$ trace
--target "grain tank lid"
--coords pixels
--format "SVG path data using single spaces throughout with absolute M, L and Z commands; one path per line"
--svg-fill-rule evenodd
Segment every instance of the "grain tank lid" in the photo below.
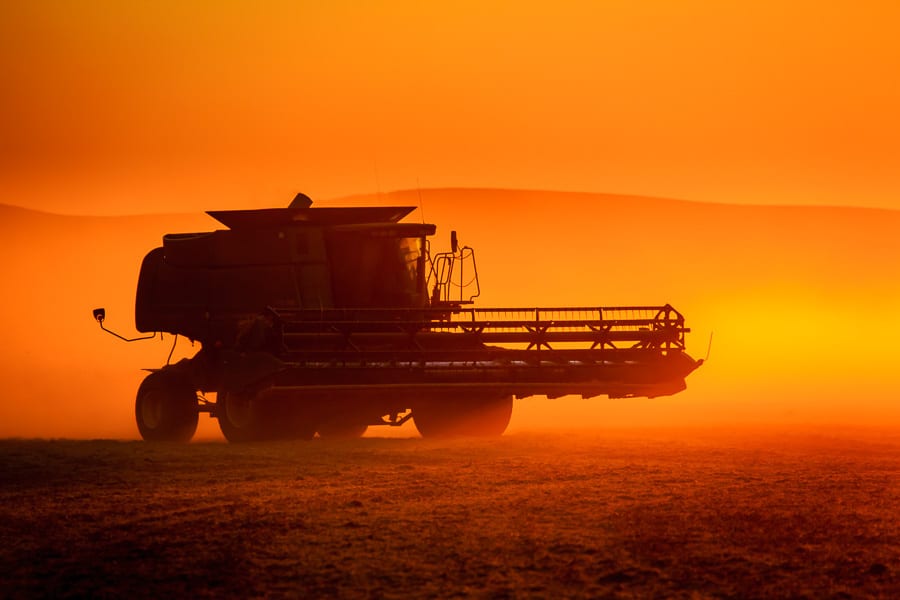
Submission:
M 209 215 L 231 229 L 255 229 L 305 224 L 323 226 L 348 225 L 370 223 L 396 223 L 413 211 L 417 207 L 385 207 L 305 208 L 298 207 L 294 208 L 280 208 L 245 210 L 207 211 Z
M 387 223 L 364 223 L 360 224 L 345 224 L 334 227 L 330 230 L 336 233 L 363 234 L 369 234 L 378 237 L 389 237 L 404 238 L 430 236 L 435 234 L 436 228 L 435 224 L 413 223 L 401 223 L 397 224 Z

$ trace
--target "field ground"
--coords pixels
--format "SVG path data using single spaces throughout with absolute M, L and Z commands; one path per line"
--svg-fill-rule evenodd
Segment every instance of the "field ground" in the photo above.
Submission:
M 744 429 L 652 430 L 520 433 L 489 441 L 440 441 L 368 438 L 342 443 L 309 442 L 238 445 L 210 442 L 179 446 L 109 441 L 0 440 L 0 596 L 17 597 L 412 597 L 900 597 L 900 430 Z

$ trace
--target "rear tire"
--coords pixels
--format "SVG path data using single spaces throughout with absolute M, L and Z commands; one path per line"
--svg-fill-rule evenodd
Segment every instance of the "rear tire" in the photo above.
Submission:
M 234 443 L 258 441 L 264 438 L 258 401 L 256 395 L 247 393 L 219 392 L 216 407 L 216 413 L 219 423 L 220 429 L 227 441 Z
M 191 440 L 198 426 L 199 414 L 196 391 L 186 379 L 168 371 L 163 370 L 152 373 L 145 378 L 138 389 L 135 406 L 135 415 L 138 428 L 143 439 L 152 442 L 174 442 L 185 443 Z
M 480 396 L 464 398 L 454 397 L 442 397 L 429 399 L 418 404 L 413 408 L 413 420 L 419 433 L 425 438 L 472 437 L 499 437 L 504 433 L 510 421 L 513 404 L 513 395 L 499 397 L 493 396 Z
M 229 442 L 236 443 L 277 440 L 311 439 L 315 433 L 315 427 L 307 415 L 290 401 L 278 398 L 266 398 L 264 394 L 224 392 L 220 392 L 216 404 L 216 413 L 222 433 Z

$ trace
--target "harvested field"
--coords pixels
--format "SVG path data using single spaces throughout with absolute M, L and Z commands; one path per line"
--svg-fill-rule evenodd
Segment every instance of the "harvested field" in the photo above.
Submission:
M 239 445 L 211 442 L 182 446 L 110 441 L 0 441 L 0 595 L 11 597 L 411 597 L 899 597 L 900 581 L 900 432 L 867 430 L 713 430 L 520 433 L 490 441 L 363 438 L 354 442 L 326 443 L 322 441 Z

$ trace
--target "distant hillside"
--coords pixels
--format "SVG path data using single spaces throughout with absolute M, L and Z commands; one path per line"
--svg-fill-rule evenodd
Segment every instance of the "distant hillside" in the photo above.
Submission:
M 702 296 L 724 287 L 745 288 L 771 281 L 829 289 L 827 293 L 857 295 L 853 287 L 862 285 L 888 289 L 896 285 L 896 270 L 900 262 L 900 211 L 850 208 L 755 206 L 698 203 L 678 200 L 617 195 L 480 189 L 474 190 L 445 190 L 400 191 L 377 197 L 386 204 L 422 205 L 427 220 L 439 224 L 438 244 L 444 244 L 449 228 L 459 229 L 461 239 L 475 247 L 486 275 L 486 294 L 522 297 L 527 292 L 540 300 L 572 296 L 579 292 L 566 280 L 578 283 L 600 303 L 626 303 L 641 299 Z M 341 199 L 340 203 L 365 204 L 366 197 Z
M 689 379 L 687 393 L 652 401 L 521 400 L 514 416 L 513 427 L 722 422 L 737 421 L 900 422 L 900 409 L 885 399 L 900 391 L 900 376 L 893 364 L 900 327 L 900 211 L 845 208 L 745 206 L 614 195 L 480 189 L 428 189 L 319 201 L 316 206 L 376 204 L 420 206 L 408 219 L 438 223 L 433 249 L 446 249 L 450 229 L 458 229 L 461 242 L 476 248 L 483 292 L 479 305 L 620 305 L 670 303 L 683 312 L 694 332 L 689 339 L 691 354 L 705 355 L 710 332 L 715 331 L 712 360 Z M 89 312 L 101 304 L 108 309 L 108 326 L 132 335 L 134 290 L 141 259 L 169 231 L 208 231 L 222 226 L 204 214 L 119 217 L 63 217 L 0 204 L 0 251 L 5 258 L 0 271 L 4 286 L 0 310 L 5 340 L 0 351 L 0 436 L 135 437 L 131 402 L 143 368 L 164 364 L 171 339 L 127 345 L 100 332 Z M 197 351 L 182 342 L 175 357 Z M 273 199 L 272 205 L 286 205 L 289 199 Z M 204 431 L 215 436 L 215 425 Z

